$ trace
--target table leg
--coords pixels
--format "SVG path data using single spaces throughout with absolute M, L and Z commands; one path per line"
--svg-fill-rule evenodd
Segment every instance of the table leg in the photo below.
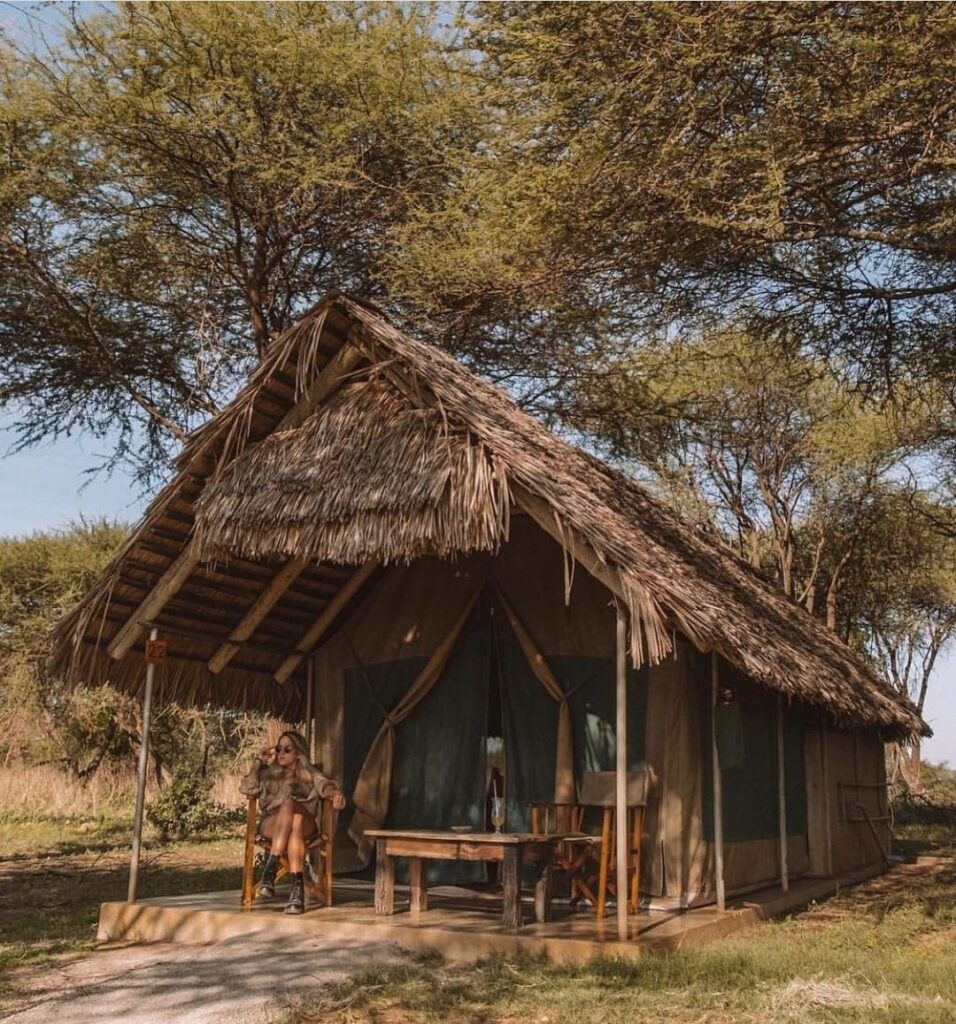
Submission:
M 537 865 L 539 874 L 536 880 L 534 898 L 535 920 L 539 923 L 545 923 L 551 919 L 551 905 L 553 885 L 553 872 L 552 867 L 553 851 L 548 851 Z
M 503 922 L 506 928 L 518 930 L 522 925 L 521 898 L 521 884 L 522 848 L 520 844 L 506 846 L 503 851 L 502 875 L 503 887 Z
M 394 859 L 386 853 L 386 840 L 378 839 L 376 845 L 375 898 L 375 910 L 377 916 L 388 916 L 394 914 Z
M 427 910 L 427 888 L 425 864 L 422 858 L 418 857 L 409 858 L 410 909 L 411 913 L 416 914 L 421 913 Z

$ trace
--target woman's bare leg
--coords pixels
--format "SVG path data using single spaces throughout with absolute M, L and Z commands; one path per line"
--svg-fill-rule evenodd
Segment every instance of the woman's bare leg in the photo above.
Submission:
M 291 873 L 303 871 L 306 851 L 306 838 L 316 835 L 319 830 L 315 819 L 304 806 L 297 804 L 294 812 L 292 830 L 288 843 L 287 852 Z
M 295 802 L 289 798 L 282 802 L 278 811 L 264 819 L 262 826 L 263 835 L 270 839 L 270 853 L 278 857 L 285 853 L 289 837 L 291 833 Z
M 276 813 L 264 819 L 261 826 L 263 835 L 270 839 L 270 852 L 278 857 L 287 854 L 290 864 L 290 871 L 299 872 L 303 871 L 305 850 L 304 837 L 316 831 L 315 820 L 305 807 L 290 798 L 286 798 Z

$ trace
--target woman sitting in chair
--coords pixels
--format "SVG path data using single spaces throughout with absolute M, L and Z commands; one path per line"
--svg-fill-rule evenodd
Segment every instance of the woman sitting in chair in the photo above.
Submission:
M 338 784 L 318 771 L 310 764 L 306 740 L 297 732 L 286 732 L 280 736 L 274 748 L 264 747 L 250 771 L 240 782 L 240 791 L 245 795 L 258 797 L 262 814 L 258 831 L 268 845 L 269 851 L 256 895 L 271 897 L 275 895 L 275 883 L 279 862 L 283 855 L 288 859 L 292 887 L 285 913 L 299 914 L 304 912 L 305 902 L 303 873 L 306 850 L 319 835 L 319 804 L 321 799 L 331 799 L 334 809 L 341 810 L 346 804 L 345 798 Z

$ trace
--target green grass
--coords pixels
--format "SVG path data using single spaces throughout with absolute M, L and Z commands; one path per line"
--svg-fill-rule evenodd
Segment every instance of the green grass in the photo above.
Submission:
M 788 919 L 766 923 L 746 933 L 695 949 L 637 959 L 596 959 L 587 964 L 553 965 L 541 959 L 491 959 L 466 967 L 447 966 L 433 955 L 410 966 L 369 970 L 324 993 L 321 998 L 290 1013 L 286 1024 L 400 1024 L 451 1020 L 468 1024 L 528 1021 L 543 1024 L 606 1024 L 639 1022 L 677 1024 L 729 1024 L 733 1022 L 882 1022 L 886 1024 L 951 1024 L 956 1018 L 956 864 L 950 862 L 877 880 Z M 928 843 L 937 854 L 956 852 L 956 822 L 940 825 Z

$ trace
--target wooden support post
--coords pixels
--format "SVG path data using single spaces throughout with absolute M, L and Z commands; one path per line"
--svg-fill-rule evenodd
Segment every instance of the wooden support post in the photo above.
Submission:
M 342 587 L 320 614 L 313 625 L 300 640 L 293 653 L 289 655 L 275 673 L 274 678 L 281 683 L 285 682 L 292 674 L 304 658 L 313 651 L 318 642 L 339 613 L 373 572 L 378 563 L 373 560 L 364 564 Z
M 719 690 L 719 658 L 717 652 L 711 652 L 711 681 L 712 685 L 711 732 L 713 793 L 713 812 L 715 859 L 715 876 L 717 905 L 718 911 L 723 912 L 726 908 L 723 853 L 723 825 L 721 771 L 716 728 L 716 718 Z
M 127 902 L 136 903 L 145 799 L 145 795 L 154 680 L 156 664 L 151 661 L 147 664 L 145 689 L 143 703 L 142 728 L 141 744 L 139 753 L 131 855 Z M 156 640 L 158 636 L 158 629 L 153 627 L 150 632 L 150 640 Z
M 606 911 L 607 890 L 608 882 L 608 870 L 610 859 L 610 846 L 613 835 L 613 809 L 605 806 L 602 817 L 601 853 L 599 865 L 598 895 L 596 909 L 596 916 L 600 919 L 604 918 Z
M 410 910 L 411 914 L 421 914 L 427 910 L 427 896 L 426 865 L 421 857 L 410 857 L 409 864 Z
M 310 384 L 302 396 L 283 418 L 276 428 L 275 432 L 293 429 L 299 426 L 321 402 L 328 398 L 341 385 L 343 377 L 355 369 L 363 357 L 361 352 L 351 344 L 345 343 Z
M 633 822 L 631 837 L 631 868 L 632 872 L 630 894 L 630 905 L 634 914 L 638 913 L 640 905 L 641 844 L 642 840 L 644 816 L 644 807 L 635 807 L 631 813 Z
M 307 665 L 307 674 L 305 720 L 306 740 L 309 753 L 309 760 L 311 764 L 315 764 L 314 705 L 314 659 L 309 658 Z
M 302 573 L 309 563 L 304 560 L 295 558 L 289 560 L 279 571 L 260 594 L 239 623 L 231 632 L 228 639 L 217 650 L 210 659 L 208 665 L 210 672 L 217 674 L 224 668 L 254 632 L 295 579 Z
M 616 781 L 615 820 L 616 856 L 616 898 L 618 934 L 619 941 L 626 941 L 628 937 L 628 888 L 629 838 L 627 808 L 627 641 L 625 612 L 622 603 L 618 600 L 616 608 Z
M 502 876 L 503 888 L 503 920 L 505 927 L 517 930 L 522 926 L 521 891 L 521 882 L 522 848 L 521 844 L 513 844 L 505 847 L 503 851 Z
M 386 853 L 386 840 L 378 839 L 376 845 L 375 894 L 375 914 L 381 916 L 389 916 L 394 914 L 394 882 L 395 878 L 394 859 Z
M 139 638 L 144 628 L 141 622 L 155 619 L 162 609 L 176 594 L 199 563 L 195 553 L 196 548 L 194 540 L 187 545 L 165 571 L 152 590 L 144 599 L 117 633 L 107 648 L 109 655 L 115 659 L 122 659 Z
M 785 755 L 785 740 L 783 702 L 782 695 L 778 693 L 777 698 L 777 719 L 776 723 L 777 745 L 778 808 L 779 812 L 780 869 L 781 885 L 784 892 L 789 890 L 788 856 L 786 798 Z
M 255 846 L 254 842 L 257 822 L 257 799 L 254 795 L 247 800 L 247 817 L 244 850 L 242 885 L 242 904 L 245 909 L 252 906 L 254 899 L 254 883 L 253 879 Z

